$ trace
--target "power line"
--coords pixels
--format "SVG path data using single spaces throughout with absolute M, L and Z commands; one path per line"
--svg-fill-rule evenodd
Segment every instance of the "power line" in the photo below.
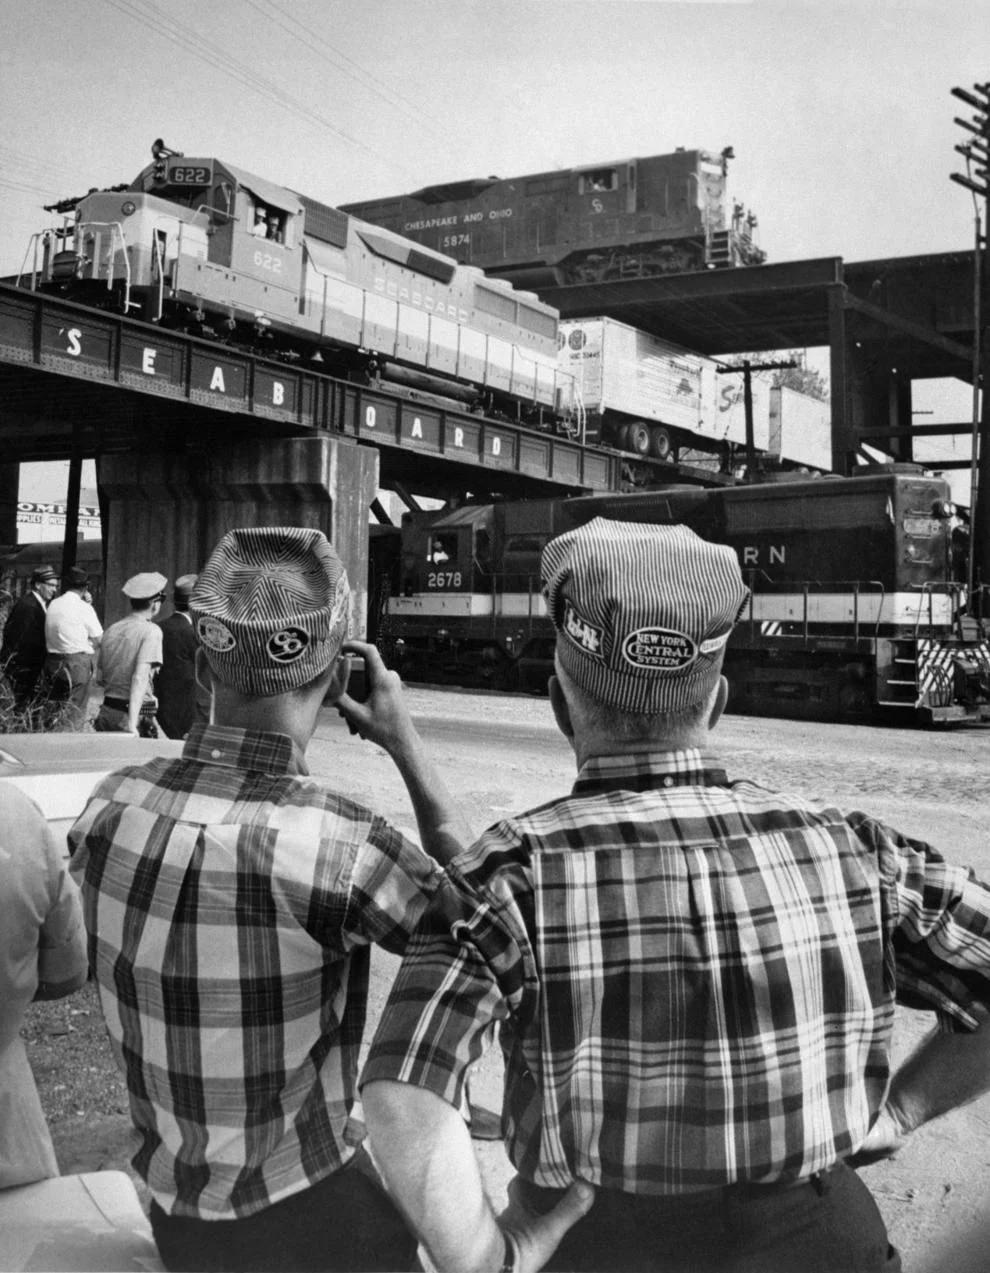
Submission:
M 274 103 L 292 114 L 316 124 L 347 144 L 395 167 L 394 161 L 338 127 L 324 115 L 301 102 L 271 80 L 258 74 L 223 48 L 200 33 L 186 34 L 181 24 L 176 24 L 173 18 L 166 19 L 150 0 L 106 0 L 111 6 L 168 39 L 210 66 L 221 71 L 252 91 Z
M 263 16 L 267 16 L 292 38 L 311 48 L 314 41 L 324 49 L 332 64 L 341 69 L 374 94 L 394 107 L 409 118 L 416 119 L 441 141 L 445 135 L 423 112 L 417 104 L 396 91 L 384 85 L 357 62 L 328 41 L 324 36 L 273 0 L 266 0 L 273 14 L 265 15 L 257 0 L 246 1 Z M 291 31 L 282 18 L 291 23 L 301 34 Z

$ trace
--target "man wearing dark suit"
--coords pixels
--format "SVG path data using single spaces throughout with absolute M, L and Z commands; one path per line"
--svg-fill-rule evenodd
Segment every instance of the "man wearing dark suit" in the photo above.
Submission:
M 158 700 L 157 721 L 168 738 L 183 739 L 195 722 L 207 723 L 209 713 L 204 693 L 198 689 L 195 677 L 195 655 L 198 644 L 189 612 L 189 600 L 198 575 L 188 574 L 176 579 L 173 590 L 174 612 L 163 620 L 158 620 L 163 636 L 163 661 L 155 681 L 155 693 Z
M 32 574 L 30 589 L 17 602 L 8 616 L 0 649 L 0 668 L 5 674 L 13 691 L 15 708 L 20 711 L 27 707 L 35 691 L 46 657 L 45 619 L 48 604 L 57 592 L 58 578 L 50 564 L 37 567 Z

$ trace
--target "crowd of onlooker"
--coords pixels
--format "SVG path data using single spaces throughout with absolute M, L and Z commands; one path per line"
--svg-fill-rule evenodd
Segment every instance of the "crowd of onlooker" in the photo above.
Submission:
M 104 630 L 93 604 L 90 575 L 82 566 L 69 566 L 60 578 L 50 563 L 34 567 L 24 593 L 15 598 L 13 580 L 0 593 L 0 732 L 85 729 L 182 738 L 199 712 L 205 720 L 205 698 L 196 688 L 193 663 L 196 643 L 187 607 L 196 575 L 179 576 L 172 588 L 172 610 L 166 618 L 159 615 L 167 599 L 168 579 L 156 572 L 143 572 L 128 579 L 122 590 L 131 612 Z M 104 688 L 95 716 L 90 709 L 94 685 Z

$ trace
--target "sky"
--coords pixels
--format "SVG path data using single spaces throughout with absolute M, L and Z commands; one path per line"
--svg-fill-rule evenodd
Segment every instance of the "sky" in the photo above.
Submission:
M 42 204 L 133 179 L 148 160 L 156 136 L 185 154 L 218 157 L 331 205 L 400 193 L 428 184 L 494 174 L 506 177 L 693 148 L 734 148 L 729 189 L 759 216 L 759 239 L 771 263 L 836 255 L 850 261 L 969 249 L 973 241 L 973 198 L 948 178 L 963 162 L 952 149 L 965 135 L 952 118 L 968 112 L 949 90 L 990 80 L 990 0 L 725 0 L 721 3 L 651 0 L 70 0 L 0 0 L 3 40 L 0 50 L 0 274 L 18 271 L 32 233 L 51 223 Z

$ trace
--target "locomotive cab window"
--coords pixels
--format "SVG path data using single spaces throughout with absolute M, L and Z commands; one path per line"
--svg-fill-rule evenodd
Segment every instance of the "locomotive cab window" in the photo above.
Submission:
M 218 224 L 226 224 L 234 214 L 234 188 L 228 181 L 221 181 L 216 186 L 213 192 L 211 210 L 214 220 Z
M 253 209 L 253 224 L 250 232 L 254 237 L 281 244 L 286 243 L 286 225 L 288 218 L 282 210 L 256 200 Z
M 457 533 L 437 533 L 427 539 L 427 561 L 431 564 L 442 564 L 446 562 L 455 560 L 457 556 Z
M 618 186 L 618 173 L 616 168 L 605 168 L 582 173 L 580 180 L 580 193 L 584 194 L 614 191 Z

